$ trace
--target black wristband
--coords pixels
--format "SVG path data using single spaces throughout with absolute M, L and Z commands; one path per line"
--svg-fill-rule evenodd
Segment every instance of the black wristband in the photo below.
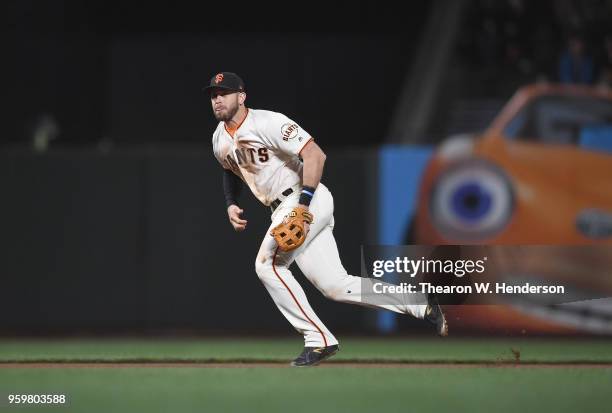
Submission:
M 314 195 L 315 189 L 315 188 L 307 186 L 304 186 L 301 191 L 299 200 L 299 204 L 309 206 L 312 199 Z

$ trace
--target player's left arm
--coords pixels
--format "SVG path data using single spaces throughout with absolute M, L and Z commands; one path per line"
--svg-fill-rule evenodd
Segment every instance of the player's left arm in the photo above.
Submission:
M 304 191 L 311 192 L 311 198 L 321 179 L 326 159 L 326 155 L 312 138 L 302 149 L 299 155 L 303 161 L 303 176 L 302 185 L 304 189 L 300 198 L 300 205 L 306 209 L 309 209 L 308 194 L 304 195 Z
M 307 210 L 312 199 L 317 186 L 320 182 L 326 157 L 325 153 L 321 149 L 314 141 L 311 135 L 303 129 L 295 122 L 283 114 L 270 112 L 267 124 L 263 129 L 263 135 L 272 149 L 293 156 L 301 157 L 303 162 L 302 175 L 302 189 L 299 201 L 299 206 Z

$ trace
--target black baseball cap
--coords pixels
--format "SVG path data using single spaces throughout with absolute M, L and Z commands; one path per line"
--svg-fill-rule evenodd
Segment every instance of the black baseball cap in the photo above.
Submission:
M 220 72 L 211 78 L 209 86 L 202 89 L 208 93 L 212 88 L 219 88 L 237 92 L 245 92 L 245 86 L 243 81 L 237 74 L 230 72 Z

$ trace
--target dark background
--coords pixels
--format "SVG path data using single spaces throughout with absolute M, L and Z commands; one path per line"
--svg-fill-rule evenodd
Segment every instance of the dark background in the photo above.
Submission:
M 401 7 L 391 2 L 297 2 L 235 3 L 80 1 L 72 0 L 44 1 L 8 1 L 2 4 L 4 21 L 3 100 L 8 109 L 0 143 L 29 144 L 42 118 L 52 119 L 57 130 L 53 146 L 97 143 L 206 142 L 215 123 L 201 89 L 218 71 L 236 71 L 246 80 L 249 106 L 281 111 L 296 119 L 327 146 L 374 145 L 388 141 L 397 106 L 414 111 L 430 96 L 434 102 L 416 135 L 403 138 L 408 142 L 437 142 L 450 134 L 483 129 L 518 86 L 535 81 L 558 81 L 561 77 L 559 63 L 571 38 L 579 36 L 584 44 L 584 55 L 594 67 L 589 78 L 576 83 L 612 84 L 612 7 L 607 0 L 452 0 L 412 1 Z M 461 4 L 453 17 L 457 24 L 439 73 L 431 56 L 442 47 L 435 40 L 444 35 L 448 21 L 439 17 L 454 4 Z M 406 85 L 424 84 L 420 93 L 410 95 L 405 106 L 399 100 Z M 430 70 L 437 74 L 428 84 L 424 79 Z
M 396 14 L 394 7 L 363 3 L 253 3 L 249 5 L 218 3 L 166 3 L 97 1 L 83 2 L 70 0 L 47 2 L 26 0 L 5 5 L 10 25 L 6 30 L 10 46 L 5 55 L 9 73 L 5 98 L 10 102 L 9 133 L 3 134 L 1 141 L 26 141 L 40 116 L 47 113 L 55 118 L 60 130 L 57 143 L 92 143 L 105 139 L 115 142 L 207 142 L 215 124 L 207 98 L 201 90 L 218 71 L 238 72 L 246 82 L 250 107 L 281 111 L 295 118 L 315 136 L 324 138 L 327 145 L 368 144 L 383 141 L 386 126 L 428 6 L 428 1 L 411 2 L 409 14 Z

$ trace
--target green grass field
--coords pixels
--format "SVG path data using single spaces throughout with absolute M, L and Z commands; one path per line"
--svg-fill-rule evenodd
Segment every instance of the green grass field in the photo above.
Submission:
M 540 412 L 547 411 L 562 412 L 594 410 L 609 411 L 612 406 L 612 341 L 561 340 L 409 339 L 343 339 L 341 352 L 324 366 L 305 369 L 287 368 L 287 363 L 302 350 L 299 340 L 209 339 L 172 340 L 0 340 L 0 363 L 19 362 L 24 365 L 0 368 L 0 411 L 105 412 L 292 412 L 465 412 Z M 70 404 L 61 407 L 8 405 L 7 394 L 24 394 L 66 394 Z M 82 367 L 66 365 L 42 368 L 31 364 L 37 362 L 76 362 L 99 363 L 94 366 Z M 148 362 L 149 366 L 107 367 L 111 363 Z M 179 362 L 184 364 L 170 367 L 155 365 L 162 362 Z M 520 362 L 516 362 L 516 353 L 520 351 Z M 238 367 L 228 363 L 248 363 Z M 263 366 L 257 362 L 275 363 Z M 225 364 L 206 365 L 212 362 Z

